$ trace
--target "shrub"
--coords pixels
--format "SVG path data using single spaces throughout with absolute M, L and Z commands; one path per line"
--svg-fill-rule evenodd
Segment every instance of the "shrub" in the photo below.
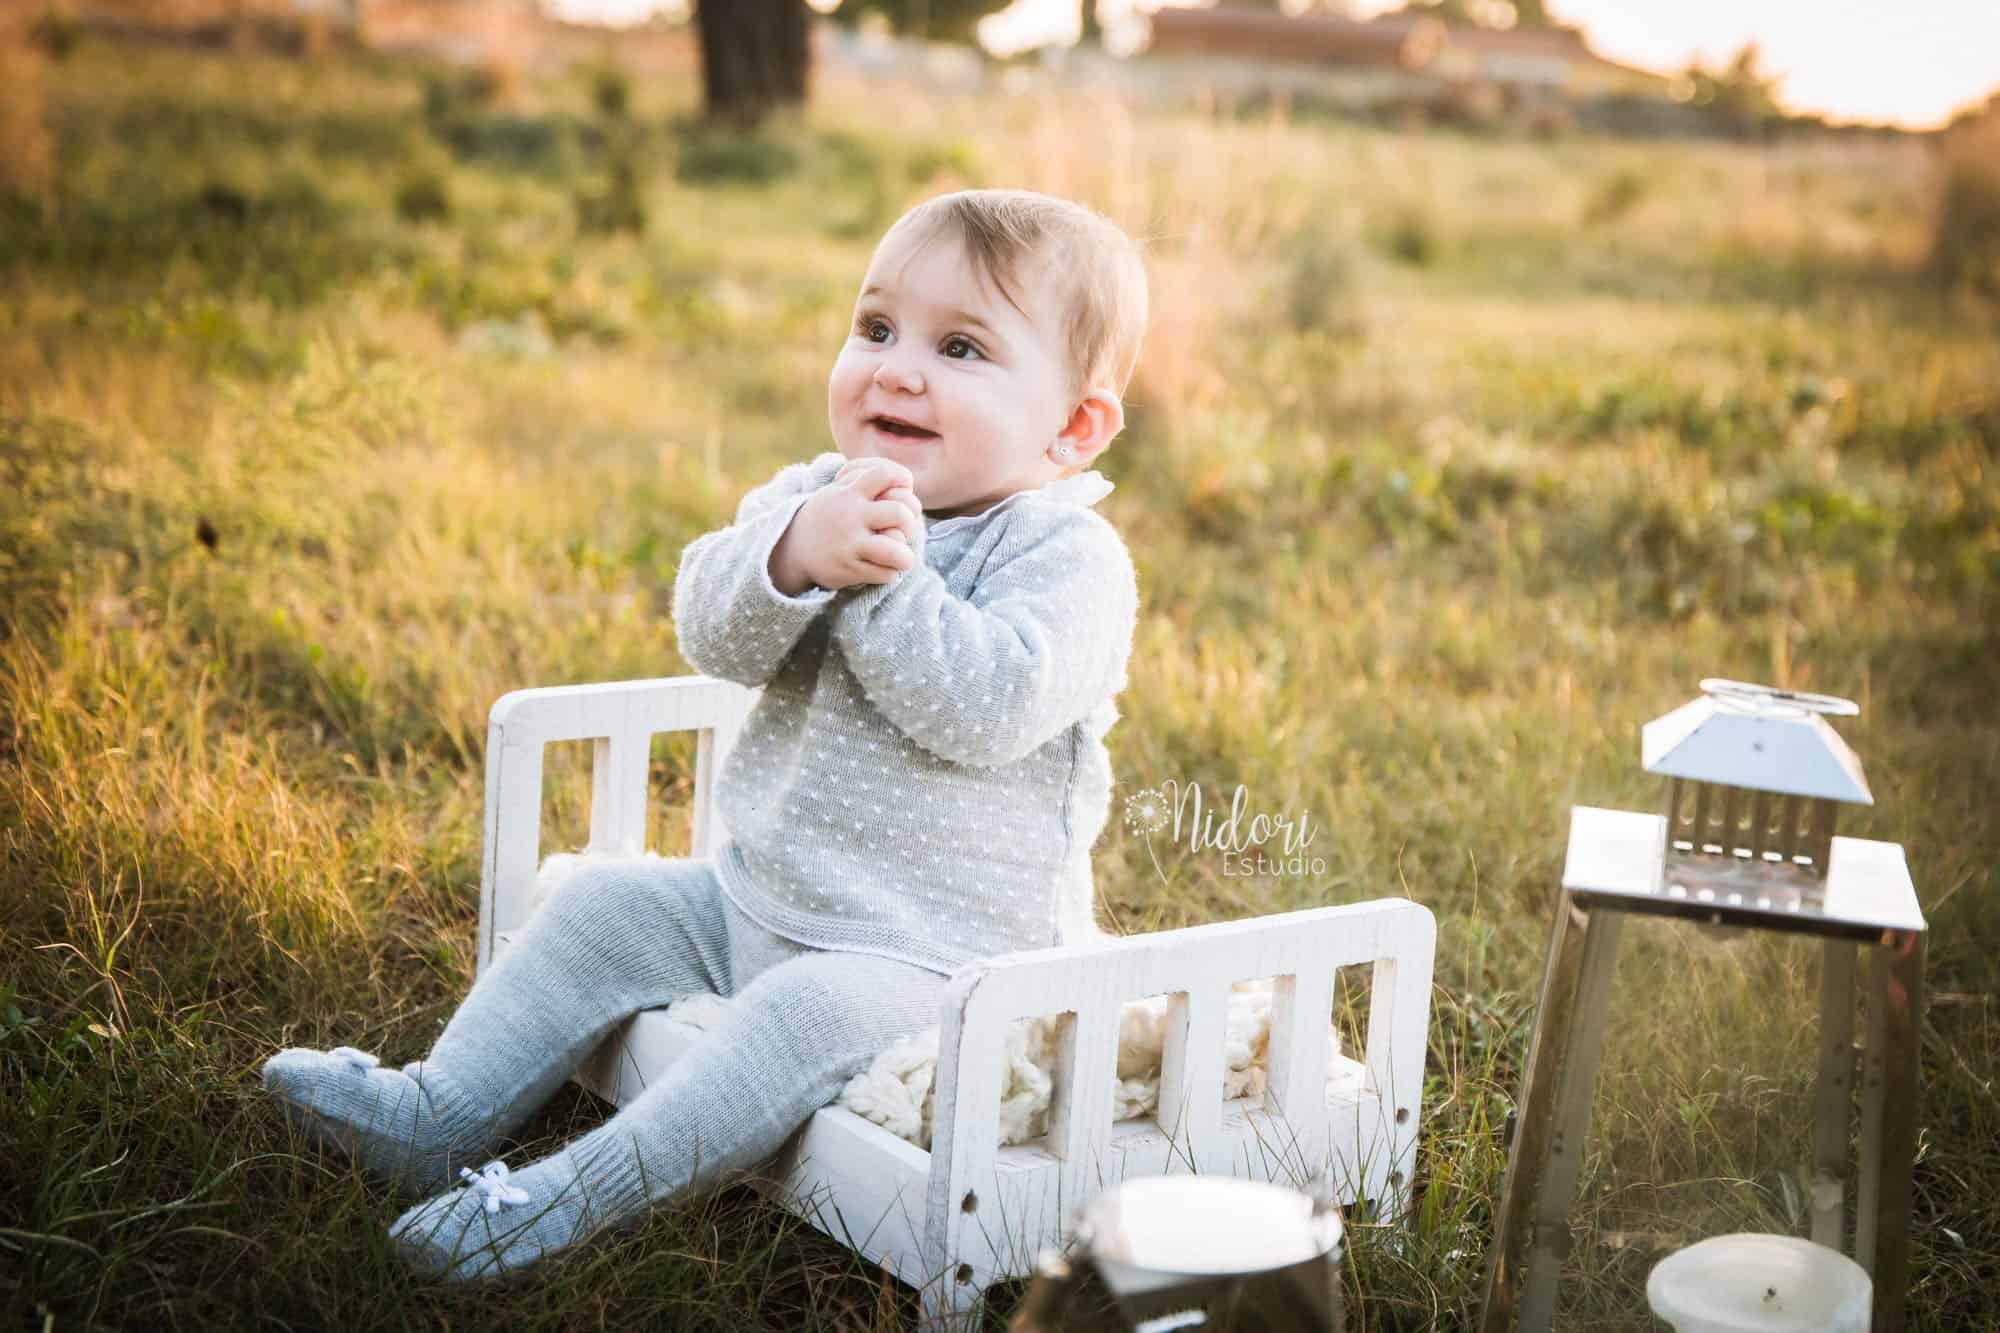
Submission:
M 573 125 L 562 119 L 495 111 L 454 114 L 439 127 L 439 136 L 460 162 L 485 162 L 504 169 L 560 176 L 570 165 L 576 142 Z
M 976 154 L 970 145 L 954 142 L 922 144 L 912 150 L 907 161 L 908 180 L 914 185 L 925 186 L 940 178 L 954 179 L 968 187 L 976 187 L 982 178 Z
M 493 51 L 466 74 L 462 85 L 467 99 L 477 105 L 488 106 L 513 100 L 521 90 L 524 69 L 511 52 Z
M 1600 182 L 1592 191 L 1586 201 L 1582 217 L 1583 225 L 1590 226 L 1615 221 L 1631 210 L 1644 196 L 1647 190 L 1647 179 L 1631 168 L 1622 168 Z
M 512 90 L 508 68 L 503 62 L 490 61 L 468 70 L 446 69 L 424 74 L 422 106 L 425 120 L 434 132 L 443 133 L 451 123 L 474 113 L 494 109 Z
M 678 180 L 694 184 L 767 184 L 795 172 L 800 164 L 799 155 L 791 146 L 759 130 L 741 130 L 723 125 L 695 121 L 682 124 L 675 173 Z
M 1436 259 L 1439 246 L 1435 224 L 1428 211 L 1420 208 L 1406 206 L 1392 220 L 1382 241 L 1383 247 L 1392 258 L 1415 267 L 1428 267 Z
M 813 144 L 810 171 L 825 201 L 822 225 L 829 235 L 855 240 L 878 234 L 894 216 L 899 195 L 893 180 L 895 152 L 891 147 L 851 134 L 836 131 L 821 134 Z
M 1311 328 L 1349 329 L 1354 322 L 1351 299 L 1354 283 L 1354 258 L 1344 236 L 1324 225 L 1310 223 L 1285 239 L 1280 248 L 1287 313 L 1294 328 L 1302 331 Z
M 1944 134 L 1939 150 L 1945 181 L 1935 220 L 1931 253 L 1931 269 L 1943 280 L 2000 295 L 2000 99 L 1994 99 L 1982 112 L 1960 119 Z
M 44 10 L 31 26 L 32 40 L 53 59 L 59 61 L 65 60 L 74 50 L 81 36 L 81 27 L 74 16 L 58 9 L 52 5 Z
M 592 101 L 599 115 L 607 119 L 622 120 L 630 113 L 630 77 L 620 68 L 614 65 L 607 65 L 598 68 L 592 75 Z
M 424 120 L 435 130 L 441 128 L 456 110 L 459 99 L 457 85 L 451 78 L 443 74 L 433 72 L 424 76 L 422 101 Z
M 611 161 L 609 185 L 601 191 L 580 191 L 575 198 L 579 229 L 585 232 L 610 233 L 622 231 L 643 235 L 646 223 L 646 211 L 641 193 L 638 169 L 630 156 L 621 154 Z
M 234 184 L 223 181 L 211 181 L 203 185 L 197 196 L 201 210 L 217 218 L 229 222 L 240 223 L 249 220 L 251 200 L 245 192 Z
M 452 209 L 447 181 L 439 173 L 426 171 L 409 177 L 398 188 L 395 199 L 396 213 L 405 221 L 412 223 L 449 219 Z

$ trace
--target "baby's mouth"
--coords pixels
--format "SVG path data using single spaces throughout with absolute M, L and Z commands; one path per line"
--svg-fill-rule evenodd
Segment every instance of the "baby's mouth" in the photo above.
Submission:
M 940 438 L 937 433 L 891 417 L 877 416 L 869 419 L 869 424 L 887 434 L 914 440 L 924 440 Z

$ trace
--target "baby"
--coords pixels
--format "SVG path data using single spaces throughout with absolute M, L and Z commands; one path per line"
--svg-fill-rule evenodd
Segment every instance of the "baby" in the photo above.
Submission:
M 834 450 L 786 467 L 744 496 L 732 525 L 697 538 L 683 552 L 672 600 L 681 653 L 698 671 L 762 689 L 719 776 L 716 799 L 727 832 L 713 857 L 590 858 L 566 877 L 472 988 L 426 1058 L 393 1070 L 354 1048 L 282 1050 L 262 1075 L 295 1121 L 425 1200 L 391 1226 L 399 1252 L 421 1270 L 460 1279 L 514 1269 L 767 1159 L 882 1049 L 938 1020 L 945 979 L 968 960 L 1096 937 L 1089 853 L 1108 816 L 1111 780 L 1103 736 L 1116 719 L 1138 608 L 1133 564 L 1117 530 L 1091 507 L 1112 485 L 1088 467 L 1116 437 L 1147 314 L 1146 274 L 1130 238 L 1078 204 L 1021 190 L 973 190 L 933 198 L 899 219 L 877 247 L 827 390 Z M 598 1128 L 517 1172 L 486 1158 L 628 1016 L 701 990 L 733 998 L 728 1025 L 705 1035 L 652 1086 Z

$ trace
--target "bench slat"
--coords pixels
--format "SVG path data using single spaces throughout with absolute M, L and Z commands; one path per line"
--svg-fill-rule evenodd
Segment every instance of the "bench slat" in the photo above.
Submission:
M 1062 1160 L 1059 1196 L 1071 1208 L 1096 1193 L 1111 1135 L 1120 1011 L 1116 1004 L 1099 1003 L 1081 1006 L 1081 1011 L 1067 1016 L 1060 1029 L 1055 1058 L 1056 1079 L 1048 1120 L 1049 1149 Z
M 1217 1160 L 1216 1144 L 1222 1111 L 1223 1067 L 1228 1005 L 1227 993 L 1212 982 L 1172 995 L 1166 1017 L 1157 1118 L 1161 1126 L 1183 1149 L 1161 1174 L 1189 1173 L 1208 1174 L 1227 1167 Z

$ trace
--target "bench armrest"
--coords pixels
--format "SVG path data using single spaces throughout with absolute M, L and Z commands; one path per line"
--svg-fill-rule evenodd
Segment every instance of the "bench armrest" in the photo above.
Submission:
M 691 856 L 709 855 L 723 832 L 712 801 L 714 777 L 760 692 L 728 681 L 693 674 L 631 681 L 523 689 L 503 695 L 490 710 L 486 750 L 481 901 L 476 964 L 482 972 L 492 957 L 495 933 L 519 927 L 533 911 L 540 844 L 543 746 L 555 741 L 594 740 L 589 850 L 635 854 L 644 850 L 648 774 L 651 736 L 661 732 L 691 730 L 698 732 Z

